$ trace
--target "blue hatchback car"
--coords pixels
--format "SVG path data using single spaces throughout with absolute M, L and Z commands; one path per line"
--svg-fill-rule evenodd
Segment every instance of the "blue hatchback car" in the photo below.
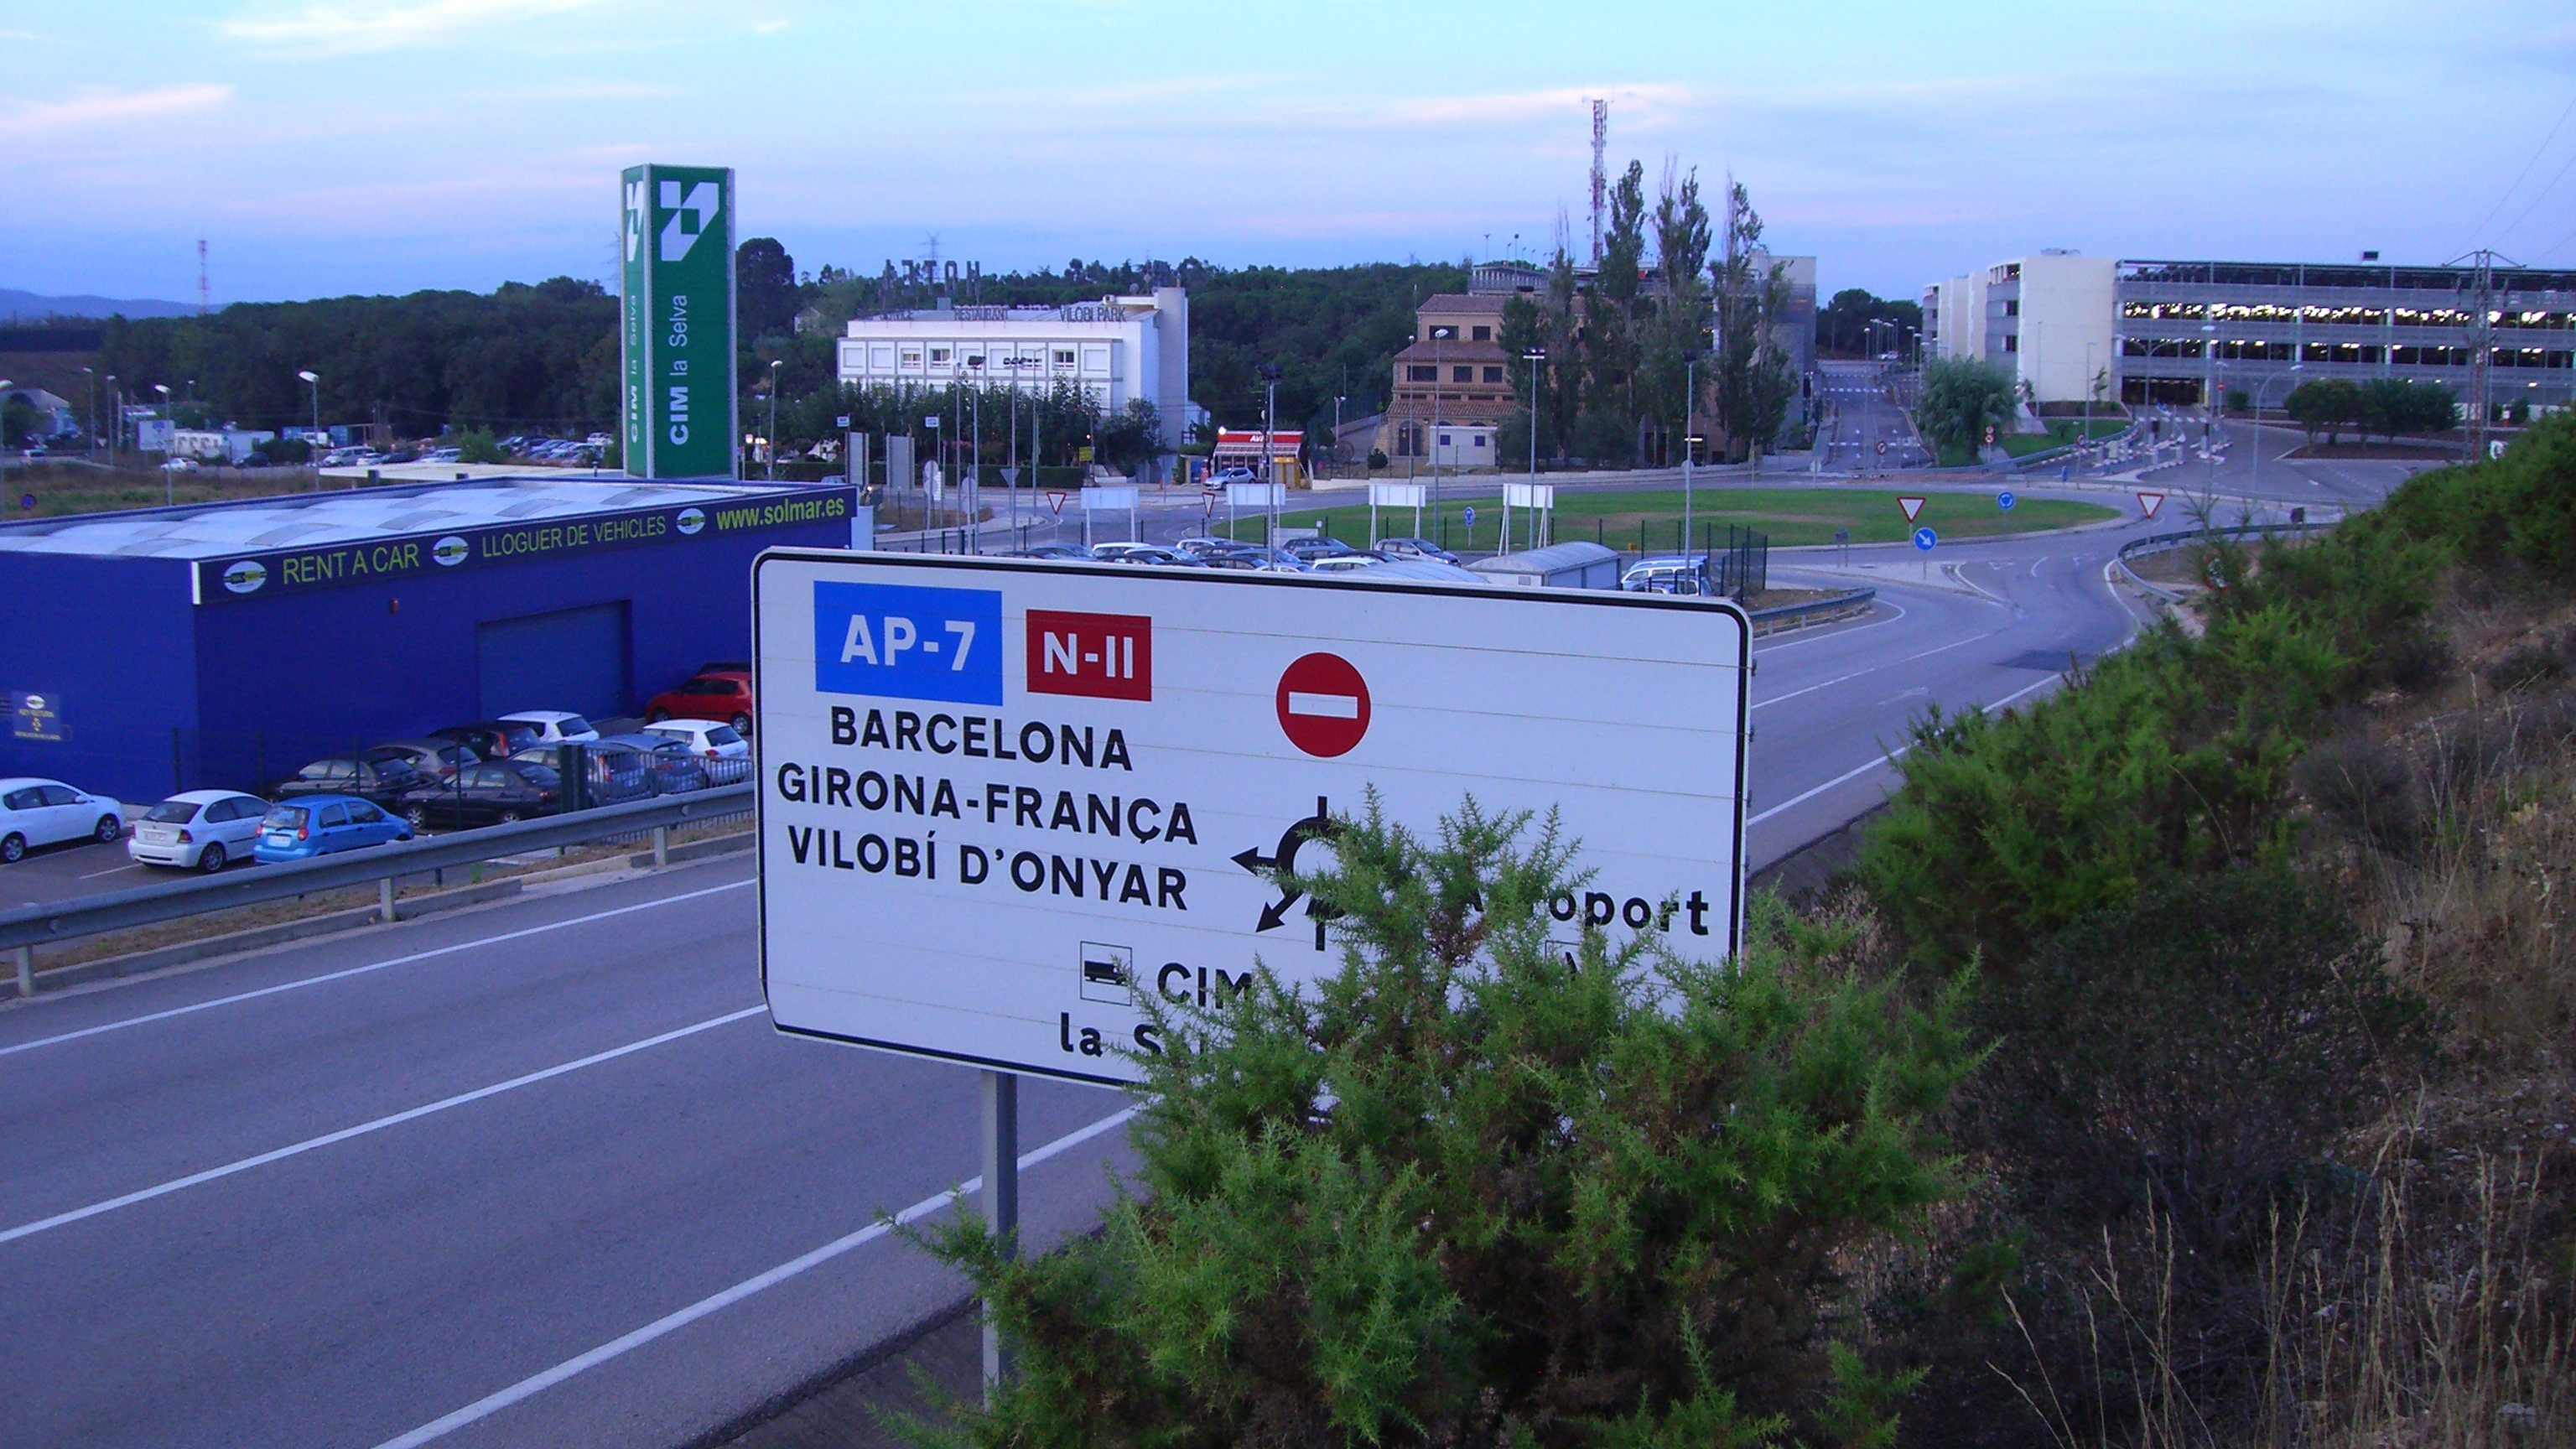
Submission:
M 409 822 L 360 797 L 335 794 L 317 794 L 298 797 L 272 807 L 262 821 L 253 854 L 260 862 L 279 863 L 369 847 L 391 841 L 412 839 Z

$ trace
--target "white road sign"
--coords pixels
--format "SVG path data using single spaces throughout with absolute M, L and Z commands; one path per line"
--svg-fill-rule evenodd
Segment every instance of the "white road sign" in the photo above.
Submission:
M 1506 506 L 1515 508 L 1552 509 L 1555 484 L 1505 483 L 1504 498 Z
M 1392 508 L 1418 508 L 1426 506 L 1427 485 L 1417 483 L 1397 483 L 1373 482 L 1369 485 L 1370 501 L 1373 506 Z
M 1130 1054 L 1160 1047 L 1138 999 L 1148 992 L 1221 1009 L 1260 961 L 1293 981 L 1333 969 L 1325 921 L 1264 872 L 1317 864 L 1327 816 L 1360 811 L 1372 786 L 1392 819 L 1426 833 L 1471 794 L 1488 811 L 1557 809 L 1595 879 L 1551 904 L 1552 933 L 1571 943 L 1587 923 L 1614 933 L 1663 932 L 1682 954 L 1718 959 L 1740 938 L 1748 622 L 1725 600 L 978 559 L 771 550 L 755 567 L 761 940 L 765 995 L 780 1030 L 1015 1071 L 1114 1083 L 1138 1076 Z
M 1232 483 L 1227 485 L 1227 501 L 1231 507 L 1267 507 L 1285 504 L 1285 485 L 1274 483 Z
M 1087 486 L 1081 490 L 1081 501 L 1085 511 L 1128 511 L 1138 507 L 1138 489 L 1131 485 Z

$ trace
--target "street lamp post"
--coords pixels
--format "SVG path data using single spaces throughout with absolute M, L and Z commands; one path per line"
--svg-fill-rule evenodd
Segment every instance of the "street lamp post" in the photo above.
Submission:
M 1540 403 L 1539 366 L 1548 357 L 1544 348 L 1532 348 L 1525 351 L 1524 357 L 1530 364 L 1531 385 L 1529 399 L 1530 421 L 1530 452 L 1529 465 L 1531 484 L 1535 490 L 1537 463 L 1538 413 Z
M 1445 521 L 1440 512 L 1441 498 L 1440 486 L 1439 431 L 1442 416 L 1441 391 L 1442 343 L 1455 335 L 1455 327 L 1450 325 L 1434 325 L 1429 330 L 1434 352 L 1431 406 L 1431 415 L 1426 434 L 1431 465 L 1431 492 L 1434 514 L 1436 542 L 1445 547 Z M 1472 528 L 1465 542 L 1472 545 Z
M 2201 328 L 2204 339 L 2205 383 L 2204 401 L 2207 418 L 2204 439 L 2204 453 L 2209 465 L 2209 491 L 2215 492 L 2217 463 L 2216 448 L 2219 435 L 2220 415 L 2216 390 L 2217 346 L 2215 323 L 2204 323 Z
M 1686 382 L 1683 475 L 1685 500 L 1683 551 L 1686 555 L 1694 524 L 1693 505 L 1694 461 L 1691 435 L 1695 432 L 1695 367 L 1700 354 L 1694 349 L 1685 352 Z
M 1280 497 L 1275 476 L 1275 389 L 1283 371 L 1276 363 L 1267 363 L 1260 366 L 1259 373 L 1265 389 L 1265 416 L 1260 455 L 1262 480 L 1268 489 L 1270 508 L 1266 546 L 1274 549 L 1278 546 Z
M 311 431 L 308 435 L 308 449 L 319 448 L 314 440 L 320 433 L 318 418 L 318 374 L 310 369 L 298 371 L 297 377 L 308 384 L 311 402 Z M 317 455 L 315 462 L 314 490 L 319 491 L 320 460 Z
M 774 482 L 777 448 L 777 395 L 779 383 L 779 372 L 784 359 L 772 359 L 768 365 L 769 381 L 769 423 L 766 449 L 767 457 L 766 478 Z
M 91 367 L 85 366 L 80 369 L 85 378 L 87 393 L 88 436 L 85 441 L 85 452 L 94 457 L 97 449 L 96 395 L 97 389 L 97 376 Z
M 111 425 L 108 434 L 108 467 L 114 469 L 122 420 L 122 402 L 118 376 L 111 374 L 105 377 L 111 396 Z
M 163 469 L 165 480 L 165 506 L 175 506 L 175 472 L 168 466 L 174 460 L 175 446 L 175 420 L 171 408 L 172 389 L 167 385 L 155 384 L 153 389 L 161 395 L 164 420 L 173 423 L 171 443 L 173 447 L 166 449 Z

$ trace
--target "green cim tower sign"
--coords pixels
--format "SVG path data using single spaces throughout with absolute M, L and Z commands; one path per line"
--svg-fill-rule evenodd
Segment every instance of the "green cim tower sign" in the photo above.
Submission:
M 623 454 L 626 472 L 640 478 L 734 477 L 736 470 L 734 174 L 730 169 L 645 165 L 623 172 L 621 319 Z

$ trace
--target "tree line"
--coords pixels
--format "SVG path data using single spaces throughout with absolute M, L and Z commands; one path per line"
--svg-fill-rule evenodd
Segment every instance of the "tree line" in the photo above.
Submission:
M 2315 380 L 2303 383 L 2286 397 L 2283 408 L 2291 420 L 2302 425 L 2312 446 L 2322 431 L 2331 443 L 2339 440 L 2341 430 L 2349 426 L 2365 437 L 2375 433 L 2392 442 L 2400 435 L 2445 432 L 2456 424 L 2459 408 L 2456 392 L 2443 384 L 2382 377 L 2358 383 L 2345 379 Z
M 1773 330 L 1789 299 L 1783 264 L 1769 261 L 1758 247 L 1763 225 L 1741 184 L 1728 183 L 1724 218 L 1713 220 L 1701 197 L 1697 175 L 1667 165 L 1651 211 L 1645 197 L 1643 163 L 1632 161 L 1613 189 L 1601 260 L 1589 288 L 1582 287 L 1569 249 L 1560 241 L 1544 292 L 1510 298 L 1503 313 L 1501 344 L 1516 360 L 1539 354 L 1537 374 L 1525 359 L 1508 368 L 1517 406 L 1498 441 L 1505 463 L 1528 461 L 1533 412 L 1539 456 L 1596 462 L 1668 464 L 1681 458 L 1689 425 L 1706 424 L 1709 454 L 1737 460 L 1778 437 L 1799 384 Z

